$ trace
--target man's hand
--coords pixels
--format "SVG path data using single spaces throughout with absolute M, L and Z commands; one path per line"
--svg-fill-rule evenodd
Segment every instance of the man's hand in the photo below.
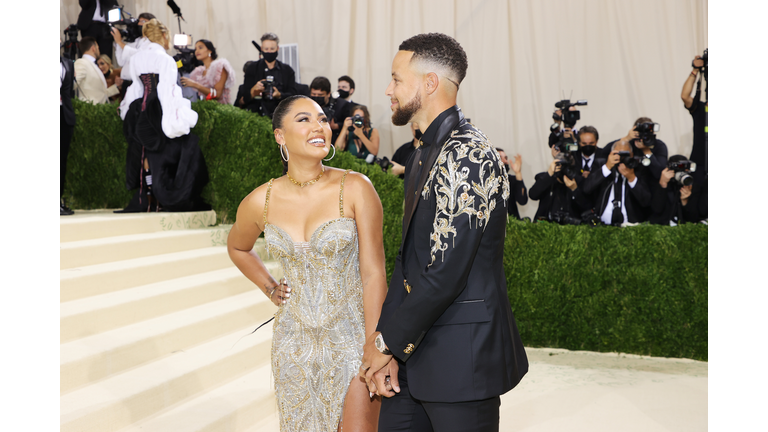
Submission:
M 652 154 L 652 149 L 649 147 L 645 146 L 642 140 L 638 139 L 638 140 L 634 142 L 638 149 L 642 150 L 643 154 L 646 155 Z
M 564 182 L 567 187 L 572 191 L 575 191 L 577 188 L 577 184 L 575 180 L 571 180 L 568 176 L 563 176 Z
M 405 168 L 404 166 L 396 162 L 391 162 L 393 166 L 391 171 L 393 175 L 399 175 L 404 174 Z
M 282 95 L 281 94 L 277 87 L 273 87 L 272 97 L 275 99 L 280 99 Z
M 692 185 L 687 185 L 689 186 L 682 186 L 680 189 L 680 193 L 681 205 L 686 206 L 691 195 L 692 189 Z
M 674 177 L 675 173 L 674 171 L 669 169 L 670 168 L 665 168 L 662 172 L 660 178 L 659 183 L 662 188 L 666 189 L 670 180 Z
M 692 61 L 692 68 L 693 66 L 695 72 L 698 73 L 698 68 L 703 67 L 704 63 L 700 55 L 696 55 Z
M 522 180 L 521 170 L 522 164 L 522 160 L 521 155 L 517 154 L 514 158 L 514 162 L 510 161 L 509 160 L 509 165 L 512 170 L 515 174 L 517 180 Z
M 589 176 L 590 172 L 591 171 L 585 170 L 582 173 L 582 177 L 586 179 Z
M 618 165 L 618 169 L 619 173 L 623 175 L 628 180 L 626 181 L 631 182 L 635 180 L 635 176 L 634 169 L 627 168 L 623 163 Z
M 365 379 L 370 392 L 376 392 L 376 387 L 372 380 L 374 373 L 378 372 L 387 365 L 394 356 L 382 354 L 375 346 L 375 339 L 381 332 L 375 332 L 369 336 L 364 347 L 364 353 L 359 373 L 360 377 Z
M 261 95 L 264 89 L 264 85 L 262 81 L 260 81 L 250 89 L 250 94 L 252 98 Z
M 123 41 L 122 36 L 117 28 L 112 27 L 111 30 L 111 34 L 113 38 L 115 43 L 119 45 L 121 48 L 125 48 L 125 44 Z
M 400 392 L 399 382 L 398 377 L 399 365 L 396 359 L 392 358 L 386 366 L 373 374 L 373 382 L 375 386 L 375 390 L 371 390 L 369 385 L 369 391 L 385 397 L 391 397 Z
M 632 140 L 637 139 L 639 138 L 639 134 L 636 130 L 636 126 L 633 126 L 629 131 L 627 135 L 624 140 L 628 142 Z
M 557 160 L 553 160 L 550 164 L 547 171 L 550 177 L 554 176 L 555 174 L 556 173 L 560 171 L 561 167 L 561 165 L 559 165 Z
M 620 157 L 618 153 L 618 150 L 612 150 L 605 164 L 605 166 L 610 170 L 612 170 L 614 166 L 616 166 L 620 161 Z
M 564 137 L 567 138 L 571 138 L 572 136 L 572 129 L 567 127 L 565 128 L 564 129 Z

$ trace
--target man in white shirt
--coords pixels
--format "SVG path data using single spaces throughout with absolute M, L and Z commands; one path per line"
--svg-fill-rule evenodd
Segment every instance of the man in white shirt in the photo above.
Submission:
M 141 37 L 132 42 L 124 42 L 119 30 L 113 28 L 111 32 L 115 45 L 115 58 L 117 61 L 118 65 L 122 67 L 121 78 L 124 80 L 130 80 L 129 71 L 129 66 L 130 58 L 134 55 L 144 46 L 151 42 L 145 37 Z M 149 21 L 156 18 L 153 14 L 145 12 L 139 15 L 138 22 L 140 28 Z
M 108 88 L 106 80 L 103 74 L 97 65 L 96 60 L 100 55 L 99 47 L 95 39 L 91 37 L 85 37 L 79 43 L 80 52 L 84 55 L 74 63 L 76 86 L 79 99 L 97 104 L 109 102 L 109 97 L 120 93 L 115 85 Z

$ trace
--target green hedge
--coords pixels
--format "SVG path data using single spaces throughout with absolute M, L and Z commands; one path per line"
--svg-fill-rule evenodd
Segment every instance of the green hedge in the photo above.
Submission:
M 554 224 L 510 221 L 506 234 L 505 265 L 510 300 L 525 345 L 624 353 L 707 360 L 707 227 L 703 225 L 686 225 L 675 228 L 645 225 L 630 228 L 561 226 Z M 232 223 L 241 200 L 257 186 L 282 173 L 281 157 L 274 142 L 269 120 L 236 108 L 208 101 L 192 103 L 200 118 L 193 132 L 199 136 L 211 179 L 203 194 L 222 223 Z M 122 208 L 132 196 L 124 187 L 126 144 L 115 105 L 94 105 L 74 101 L 77 123 L 69 157 L 65 195 L 74 209 Z M 403 206 L 402 181 L 344 152 L 338 152 L 328 165 L 340 168 L 350 168 L 370 177 L 384 206 L 384 238 L 388 277 L 392 271 L 400 241 Z

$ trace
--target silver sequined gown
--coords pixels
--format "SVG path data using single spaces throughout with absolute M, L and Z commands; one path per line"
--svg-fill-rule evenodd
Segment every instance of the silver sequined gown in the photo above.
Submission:
M 317 228 L 308 243 L 295 243 L 288 233 L 278 226 L 267 222 L 267 210 L 272 183 L 268 187 L 264 216 L 266 245 L 268 252 L 279 260 L 292 291 L 290 299 L 277 312 L 273 328 L 272 357 L 272 368 L 282 431 L 337 431 L 347 390 L 361 363 L 365 334 L 362 294 L 362 283 L 359 270 L 358 239 L 355 220 L 343 217 L 343 184 L 346 172 L 340 186 L 340 218 L 329 221 Z

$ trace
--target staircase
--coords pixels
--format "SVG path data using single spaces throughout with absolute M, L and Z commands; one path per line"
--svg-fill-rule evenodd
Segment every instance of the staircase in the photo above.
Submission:
M 277 431 L 279 427 L 271 379 L 271 323 L 252 335 L 247 334 L 272 316 L 277 308 L 231 263 L 226 250 L 226 238 L 231 226 L 215 226 L 215 212 L 114 214 L 110 211 L 77 211 L 74 216 L 62 217 L 60 224 L 60 423 L 62 432 L 108 432 Z M 277 262 L 267 260 L 262 238 L 254 248 L 276 279 L 283 275 Z

